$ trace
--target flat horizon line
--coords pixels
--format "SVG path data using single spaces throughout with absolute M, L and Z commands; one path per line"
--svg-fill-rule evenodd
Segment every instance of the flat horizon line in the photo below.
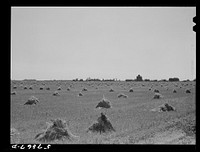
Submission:
M 85 81 L 98 81 L 98 80 L 101 81 L 110 81 L 108 80 L 113 81 L 125 81 L 129 80 L 128 82 L 134 81 L 135 82 L 144 82 L 159 81 L 166 81 L 172 82 L 174 81 L 169 81 L 169 77 L 168 79 L 143 79 L 142 81 L 138 81 L 134 79 L 128 79 L 130 78 L 126 79 L 106 79 L 102 78 L 104 79 L 93 78 L 92 80 L 88 80 L 80 78 L 81 79 L 76 80 L 76 78 L 74 79 L 9 79 L 12 81 L 76 81 L 80 82 Z M 197 79 L 195 78 L 193 79 L 182 79 L 180 80 L 179 78 L 179 81 L 193 81 Z M 93 80 L 93 79 L 97 79 L 97 80 Z

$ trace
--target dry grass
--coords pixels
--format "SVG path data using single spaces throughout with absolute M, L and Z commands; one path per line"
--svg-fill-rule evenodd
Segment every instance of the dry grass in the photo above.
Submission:
M 159 93 L 155 93 L 153 99 L 157 99 L 164 98 L 162 97 L 164 96 Z
M 33 96 L 32 95 L 24 105 L 30 105 L 37 104 L 39 102 L 38 98 L 37 98 Z
M 87 91 L 87 88 L 83 88 L 82 91 Z
M 186 93 L 190 93 L 192 92 L 188 89 L 187 88 Z
M 160 111 L 164 112 L 167 111 L 175 111 L 175 108 L 167 103 L 166 103 L 161 106 L 160 107 Z
M 129 91 L 130 92 L 134 92 L 132 87 Z
M 171 105 L 167 103 L 165 103 L 156 108 L 150 110 L 152 111 L 163 112 L 176 111 L 176 108 Z
M 80 91 L 78 95 L 79 96 L 83 96 L 83 95 Z
M 108 103 L 110 102 L 102 101 L 101 102 L 100 101 L 96 107 L 97 108 L 107 108 L 105 109 L 111 108 L 110 104 Z
M 62 140 L 66 139 L 70 141 L 76 140 L 75 139 L 76 136 L 72 135 L 72 134 L 69 130 L 66 124 L 66 121 L 59 119 L 54 119 L 56 120 L 51 120 L 51 123 L 49 123 L 47 129 L 43 132 L 36 135 L 35 138 L 37 141 L 44 142 L 53 142 L 57 140 Z
M 16 95 L 16 91 L 12 91 L 14 92 L 11 92 L 11 95 Z
M 70 131 L 79 136 L 81 144 L 95 143 L 102 144 L 106 143 L 110 144 L 114 143 L 118 144 L 121 143 L 125 143 L 125 138 L 127 139 L 126 143 L 131 144 L 135 143 L 128 140 L 128 136 L 132 136 L 134 140 L 138 136 L 143 135 L 140 133 L 146 134 L 147 129 L 155 129 L 154 127 L 159 126 L 163 123 L 183 115 L 189 110 L 194 108 L 194 93 L 188 94 L 185 93 L 186 89 L 190 89 L 193 93 L 194 86 L 183 87 L 182 89 L 176 88 L 178 94 L 173 94 L 173 90 L 175 87 L 170 83 L 166 83 L 160 91 L 164 96 L 166 98 L 159 100 L 153 100 L 154 93 L 154 89 L 159 89 L 159 82 L 145 83 L 145 88 L 141 86 L 141 82 L 126 84 L 123 82 L 113 82 L 113 84 L 108 86 L 101 82 L 90 82 L 92 86 L 84 82 L 79 82 L 73 83 L 72 92 L 62 91 L 61 97 L 52 97 L 53 92 L 56 91 L 59 86 L 63 86 L 62 82 L 57 85 L 54 82 L 47 83 L 44 89 L 48 86 L 54 91 L 40 91 L 34 88 L 34 91 L 23 90 L 23 86 L 16 90 L 11 91 L 17 91 L 17 96 L 11 96 L 11 115 L 12 119 L 11 122 L 13 127 L 20 131 L 20 135 L 12 136 L 13 139 L 18 138 L 20 143 L 35 143 L 34 137 L 39 133 L 38 137 L 45 136 L 46 129 L 42 135 L 41 130 L 45 126 L 34 125 L 36 122 L 41 121 L 45 122 L 46 119 L 60 117 L 71 120 L 70 127 Z M 105 110 L 106 117 L 109 117 L 112 125 L 116 131 L 111 136 L 107 134 L 103 134 L 106 129 L 102 125 L 97 122 L 91 122 L 98 119 L 100 111 L 101 112 Z M 101 98 L 101 94 L 105 94 L 108 99 L 112 101 L 112 109 L 106 109 L 103 104 L 104 109 L 99 110 L 95 109 Z M 28 95 L 29 98 L 30 93 L 39 98 L 42 102 L 35 106 L 29 108 L 29 106 L 22 106 Z M 160 112 L 151 112 L 151 109 L 157 107 L 166 101 L 170 101 L 168 103 L 176 108 L 175 112 L 171 111 L 165 107 L 167 109 Z M 125 86 L 126 91 L 122 92 L 129 96 L 128 99 L 122 99 L 117 97 L 117 93 L 122 93 L 121 91 Z M 77 97 L 78 93 L 85 87 L 89 87 L 88 91 L 84 97 Z M 68 140 L 64 141 L 59 141 L 56 136 L 49 133 L 49 137 L 56 140 L 54 142 L 63 144 L 67 144 Z M 190 125 L 190 127 L 186 127 L 186 132 L 195 132 L 195 125 Z M 91 127 L 90 131 L 98 134 L 87 134 L 86 131 L 90 127 Z M 110 88 L 114 88 L 115 93 L 110 93 L 108 92 Z M 134 88 L 134 94 L 128 92 L 130 88 Z M 29 87 L 31 83 L 24 83 L 24 87 L 26 85 Z M 40 87 L 41 83 L 37 83 L 36 87 Z M 67 139 L 67 136 L 59 139 L 61 140 Z M 95 142 L 94 139 L 95 136 L 99 137 Z M 24 127 L 24 131 L 20 130 L 20 127 Z M 152 87 L 152 92 L 147 90 Z M 70 81 L 66 86 L 65 90 L 69 85 Z M 15 84 L 19 86 L 20 82 Z M 19 124 L 22 122 L 21 126 L 15 124 Z M 89 126 L 94 123 L 93 127 Z M 165 90 L 169 87 L 169 91 Z M 76 144 L 78 142 L 72 142 Z
M 112 88 L 108 91 L 110 92 L 114 92 L 114 90 Z
M 122 93 L 120 93 L 119 95 L 118 93 L 118 98 L 128 98 L 128 96 Z
M 57 92 L 59 91 L 55 91 L 53 94 L 53 96 L 59 96 L 61 95 Z
M 12 136 L 20 133 L 19 132 L 17 129 L 13 128 L 11 128 L 10 132 L 10 136 Z
M 111 108 L 111 105 L 109 100 L 107 98 L 106 100 L 104 96 L 103 99 L 100 101 L 96 107 L 97 108 L 107 108 L 105 109 Z
M 115 130 L 112 125 L 110 121 L 108 120 L 106 115 L 102 113 L 101 112 L 101 116 L 97 119 L 97 122 L 93 124 L 93 125 L 88 128 L 87 132 L 90 131 L 94 133 L 101 133 L 99 134 L 103 133 L 106 133 L 115 131 Z

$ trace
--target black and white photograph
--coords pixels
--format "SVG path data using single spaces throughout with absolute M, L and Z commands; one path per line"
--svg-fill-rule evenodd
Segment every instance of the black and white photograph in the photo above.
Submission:
M 33 144 L 92 145 L 111 145 L 115 144 L 132 145 L 196 145 L 196 26 L 196 7 L 94 7 L 84 6 L 80 7 L 34 6 L 11 6 L 10 67 L 10 144 Z

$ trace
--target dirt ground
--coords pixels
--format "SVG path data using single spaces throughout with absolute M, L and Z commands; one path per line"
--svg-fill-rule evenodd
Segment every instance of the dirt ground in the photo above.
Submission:
M 12 127 L 10 142 L 23 144 L 34 143 L 40 143 L 34 139 L 37 134 L 43 132 L 47 127 L 47 123 L 52 119 L 60 118 L 66 121 L 69 130 L 76 138 L 72 141 L 66 140 L 54 141 L 50 144 L 135 144 L 196 144 L 196 82 L 192 81 L 186 82 L 125 82 L 121 81 L 113 82 L 84 82 L 62 81 L 11 81 L 11 92 L 16 91 L 16 95 L 11 95 L 10 107 L 11 109 L 11 129 Z M 102 134 L 87 132 L 87 130 L 97 119 L 102 111 L 106 114 L 116 131 L 110 133 Z M 103 95 L 109 100 L 112 105 L 110 109 L 96 109 L 95 107 L 103 97 Z M 169 111 L 163 112 L 153 111 L 151 110 L 158 107 L 166 102 L 176 108 L 176 111 Z M 40 101 L 36 104 L 32 105 L 23 105 L 31 96 L 35 96 Z M 155 89 L 158 89 L 163 98 L 157 99 L 153 99 Z M 118 98 L 118 94 L 122 93 L 128 96 L 127 98 Z M 60 96 L 52 96 L 55 91 L 59 92 Z M 191 93 L 186 93 L 186 89 L 190 89 Z M 83 87 L 87 88 L 87 91 L 82 91 Z M 83 96 L 78 96 L 79 92 L 82 92 Z M 129 92 L 130 88 L 132 88 L 134 92 Z M 42 91 L 40 88 L 41 86 L 45 88 Z M 45 90 L 48 86 L 51 90 Z M 114 92 L 108 92 L 112 88 Z M 23 89 L 25 85 L 28 89 Z M 57 90 L 59 86 L 62 90 Z M 174 88 L 177 92 L 173 93 Z M 28 88 L 32 85 L 32 89 Z M 70 87 L 70 91 L 66 90 Z

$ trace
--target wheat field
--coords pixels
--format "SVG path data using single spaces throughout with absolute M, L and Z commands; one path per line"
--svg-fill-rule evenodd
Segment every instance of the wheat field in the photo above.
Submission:
M 182 82 L 127 82 L 123 81 L 105 82 L 88 82 L 58 81 L 16 81 L 11 81 L 11 92 L 15 91 L 15 95 L 11 93 L 10 103 L 11 113 L 11 124 L 12 132 L 10 136 L 10 142 L 22 144 L 41 143 L 35 139 L 35 136 L 45 130 L 52 119 L 61 119 L 65 120 L 69 131 L 77 138 L 72 141 L 65 139 L 52 141 L 51 144 L 196 144 L 196 82 L 192 81 Z M 115 130 L 115 131 L 108 133 L 97 133 L 87 132 L 87 130 L 98 118 L 101 112 L 105 113 Z M 168 103 L 176 109 L 175 111 L 167 111 L 163 112 L 153 111 L 151 110 L 158 107 L 164 103 Z M 110 101 L 112 106 L 108 109 L 99 109 L 95 108 L 102 99 L 104 97 Z M 35 104 L 31 105 L 24 105 L 32 95 L 40 101 Z M 158 99 L 154 99 L 155 89 L 159 90 L 159 92 L 163 97 Z M 124 93 L 128 98 L 119 98 L 118 95 Z M 59 96 L 52 96 L 55 91 L 59 92 Z M 191 93 L 185 93 L 188 88 Z M 87 90 L 83 92 L 83 88 L 87 88 Z M 130 88 L 134 91 L 129 92 Z M 82 96 L 77 95 L 81 92 Z M 26 85 L 27 89 L 23 89 Z M 30 85 L 32 89 L 28 89 Z M 108 91 L 112 88 L 112 92 Z M 173 90 L 177 90 L 174 94 Z M 43 89 L 40 89 L 42 85 Z

